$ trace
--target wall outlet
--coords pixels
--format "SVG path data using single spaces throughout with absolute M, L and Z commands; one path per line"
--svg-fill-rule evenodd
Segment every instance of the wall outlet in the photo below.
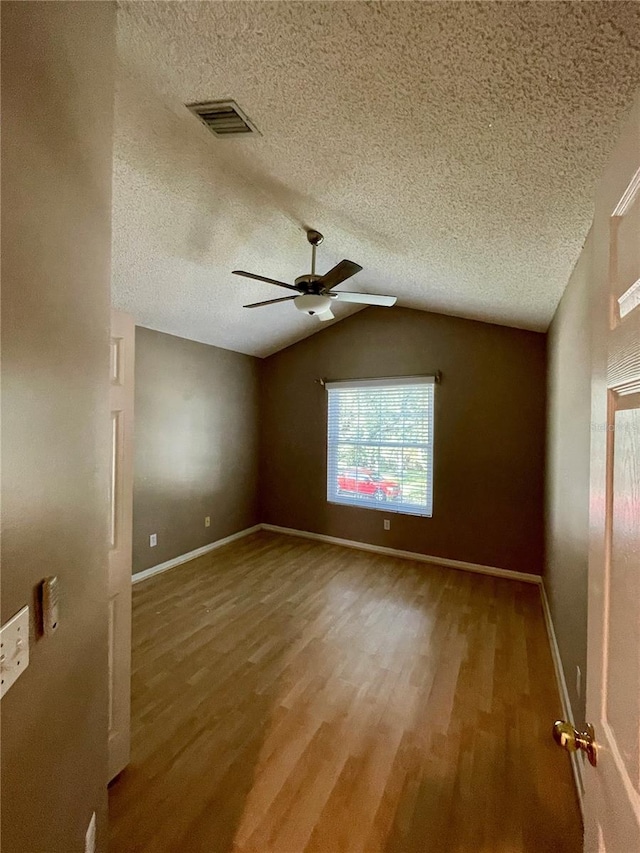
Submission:
M 96 847 L 96 815 L 94 811 L 88 826 L 85 837 L 85 853 L 95 853 Z
M 204 523 L 206 528 L 210 527 L 211 521 L 211 520 L 210 516 L 206 516 L 205 519 Z
M 8 690 L 29 665 L 29 607 L 25 606 L 6 623 L 0 630 L 0 675 L 1 687 L 0 696 L 4 696 Z
M 383 523 L 384 529 L 385 530 L 390 530 L 390 520 L 388 519 L 384 519 Z
M 578 665 L 576 668 L 576 692 L 579 698 L 581 696 L 582 680 L 581 668 Z
M 150 547 L 155 547 L 157 544 L 157 533 L 156 535 L 155 533 L 150 535 L 149 540 Z

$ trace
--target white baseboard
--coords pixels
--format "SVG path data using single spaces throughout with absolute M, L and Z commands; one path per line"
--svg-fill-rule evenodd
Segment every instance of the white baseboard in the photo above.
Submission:
M 430 556 L 415 552 L 396 549 L 315 533 L 263 523 L 260 528 L 269 531 L 304 538 L 355 549 L 399 558 L 408 559 L 481 574 L 536 584 L 541 584 L 541 577 L 537 575 L 440 557 Z
M 379 554 L 418 561 L 471 572 L 540 585 L 543 580 L 537 575 L 446 558 L 431 556 L 415 552 L 402 550 L 300 530 L 263 523 L 246 529 L 170 560 L 132 575 L 132 583 L 136 584 L 150 577 L 168 570 L 253 533 L 262 530 L 309 539 Z
M 574 719 L 556 635 L 544 582 L 540 586 L 542 605 L 549 639 L 554 668 L 564 716 L 566 720 L 573 722 Z M 583 770 L 581 753 L 576 752 L 570 754 L 574 779 L 581 811 L 584 819 L 584 785 L 582 772 Z
M 260 530 L 262 526 L 259 524 L 235 533 L 197 549 L 132 575 L 132 583 L 136 584 L 152 576 L 159 574 L 191 560 L 204 555 L 225 545 L 235 541 Z

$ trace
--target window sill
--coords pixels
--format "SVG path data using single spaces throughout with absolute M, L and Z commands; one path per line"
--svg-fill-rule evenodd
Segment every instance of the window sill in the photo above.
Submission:
M 353 508 L 405 515 L 417 517 L 432 518 L 433 514 L 432 511 L 422 510 L 418 508 L 413 509 L 399 504 L 394 505 L 393 501 L 386 501 L 376 502 L 365 499 L 361 501 L 341 500 L 337 498 L 327 498 L 327 503 L 339 506 L 344 506 Z

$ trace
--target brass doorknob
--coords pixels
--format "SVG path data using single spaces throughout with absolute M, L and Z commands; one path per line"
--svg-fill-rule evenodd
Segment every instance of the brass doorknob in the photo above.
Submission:
M 585 751 L 590 764 L 595 767 L 597 764 L 597 747 L 594 729 L 591 724 L 586 724 L 583 732 L 576 730 L 571 723 L 564 721 L 555 721 L 553 728 L 553 736 L 556 743 L 563 748 L 570 752 L 581 750 Z

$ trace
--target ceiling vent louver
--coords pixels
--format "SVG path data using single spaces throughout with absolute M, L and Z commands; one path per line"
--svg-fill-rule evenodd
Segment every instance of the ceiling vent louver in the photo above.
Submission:
M 233 100 L 227 100 L 193 104 L 187 105 L 188 109 L 197 116 L 208 129 L 217 136 L 261 134 Z

